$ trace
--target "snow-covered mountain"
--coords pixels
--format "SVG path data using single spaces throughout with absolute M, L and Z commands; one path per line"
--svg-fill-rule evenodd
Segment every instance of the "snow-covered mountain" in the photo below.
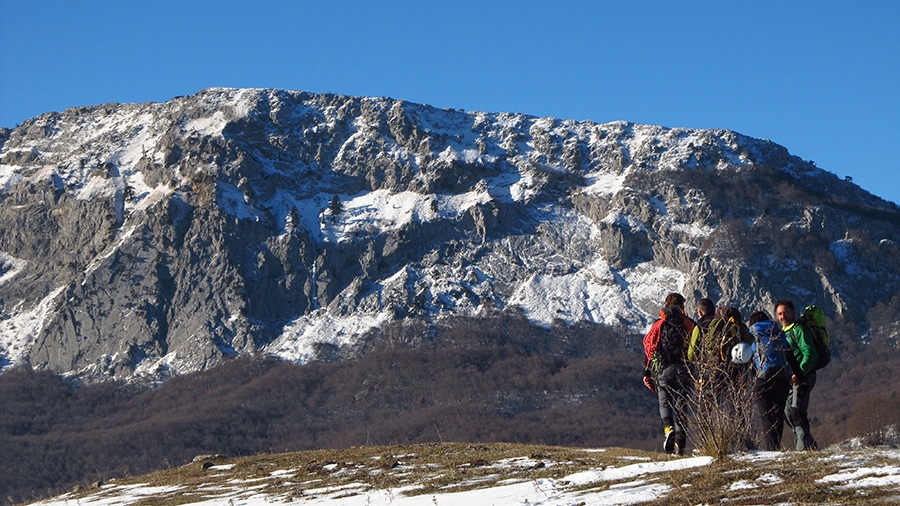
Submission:
M 89 379 L 120 378 L 156 379 L 213 366 L 225 357 L 263 352 L 299 362 L 358 353 L 366 333 L 387 322 L 520 310 L 535 324 L 590 322 L 636 333 L 646 330 L 667 292 L 680 291 L 690 299 L 706 296 L 745 310 L 768 309 L 779 296 L 821 305 L 834 320 L 859 332 L 838 339 L 869 339 L 877 333 L 897 337 L 898 324 L 884 326 L 871 309 L 900 307 L 900 210 L 767 140 L 725 131 L 675 129 L 619 122 L 603 124 L 505 113 L 462 112 L 384 98 L 365 98 L 263 89 L 210 89 L 162 103 L 100 105 L 44 114 L 0 135 L 0 367 L 23 363 Z

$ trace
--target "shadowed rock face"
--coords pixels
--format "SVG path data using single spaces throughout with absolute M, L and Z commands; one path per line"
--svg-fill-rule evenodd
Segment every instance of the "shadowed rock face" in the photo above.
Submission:
M 900 213 L 896 207 L 794 156 L 781 146 L 726 131 L 683 130 L 625 123 L 596 124 L 514 114 L 450 111 L 384 98 L 363 98 L 273 90 L 212 89 L 159 104 L 107 104 L 42 115 L 0 135 L 0 366 L 22 363 L 87 378 L 155 379 L 212 366 L 227 357 L 265 351 L 298 361 L 353 355 L 364 332 L 386 321 L 516 308 L 538 323 L 587 321 L 641 333 L 668 291 L 682 291 L 689 300 L 705 296 L 749 310 L 769 308 L 779 296 L 823 306 L 830 316 L 853 320 L 866 339 L 868 311 L 900 294 Z

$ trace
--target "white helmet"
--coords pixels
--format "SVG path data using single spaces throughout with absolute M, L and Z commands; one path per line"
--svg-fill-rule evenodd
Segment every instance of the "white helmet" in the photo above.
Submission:
M 753 349 L 750 344 L 743 342 L 739 342 L 732 348 L 731 352 L 732 362 L 738 364 L 746 364 L 752 359 Z

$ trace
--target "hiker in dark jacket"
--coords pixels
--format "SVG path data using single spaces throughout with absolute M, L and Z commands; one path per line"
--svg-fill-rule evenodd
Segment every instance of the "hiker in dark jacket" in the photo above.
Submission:
M 684 314 L 684 297 L 677 293 L 670 293 L 665 300 L 665 308 L 660 311 L 660 319 L 656 320 L 645 337 L 643 342 L 645 353 L 644 384 L 651 390 L 657 393 L 664 434 L 663 448 L 666 453 L 679 455 L 683 455 L 686 444 L 685 420 L 686 421 L 687 397 L 691 382 L 685 361 L 689 338 L 694 327 L 694 322 Z
M 741 342 L 752 344 L 753 339 L 738 309 L 727 305 L 711 308 L 712 302 L 708 299 L 702 299 L 698 303 L 698 313 L 703 315 L 694 330 L 688 352 L 688 357 L 693 368 L 694 378 L 702 393 L 713 395 L 722 403 L 734 403 L 736 388 L 748 387 L 749 381 L 747 376 L 748 368 L 746 359 L 740 363 L 734 362 L 732 355 L 733 347 Z
M 809 330 L 801 323 L 796 320 L 797 314 L 793 302 L 787 299 L 779 299 L 775 304 L 776 316 L 783 327 L 783 331 L 790 350 L 786 355 L 787 362 L 791 370 L 791 392 L 785 408 L 788 423 L 793 429 L 796 439 L 795 449 L 800 450 L 817 450 L 818 446 L 810 431 L 808 412 L 810 394 L 816 383 L 815 365 L 818 359 L 818 355 Z
M 710 321 L 715 317 L 715 306 L 712 300 L 708 298 L 702 298 L 697 303 L 697 307 L 698 319 L 691 335 L 691 339 L 688 351 L 688 360 L 693 361 L 698 360 L 700 355 L 700 345 L 705 339 L 708 329 Z
M 790 379 L 790 370 L 787 364 L 786 353 L 790 352 L 784 335 L 779 328 L 764 311 L 756 311 L 750 315 L 748 322 L 750 330 L 755 339 L 754 352 L 754 362 L 756 377 L 753 388 L 753 397 L 762 423 L 765 449 L 772 451 L 780 450 L 784 426 L 786 419 L 785 408 L 791 388 Z

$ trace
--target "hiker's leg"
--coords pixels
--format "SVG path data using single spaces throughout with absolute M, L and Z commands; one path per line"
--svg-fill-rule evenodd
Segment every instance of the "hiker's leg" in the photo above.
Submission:
M 776 428 L 776 425 L 779 420 L 783 420 L 783 403 L 775 403 L 776 398 L 773 394 L 772 390 L 773 382 L 770 380 L 759 379 L 755 385 L 754 390 L 754 396 L 756 399 L 757 410 L 762 423 L 764 442 L 766 450 L 776 450 L 780 444 L 780 442 Z
M 785 411 L 780 408 L 786 404 L 791 391 L 790 381 L 786 377 L 781 377 L 776 380 L 771 392 L 773 408 L 772 412 L 773 418 L 773 435 L 777 444 L 772 450 L 781 450 L 784 426 L 786 424 Z
M 674 392 L 675 422 L 675 443 L 677 447 L 676 451 L 681 456 L 686 446 L 686 441 L 688 402 L 688 396 L 691 395 L 691 379 L 686 368 L 680 366 L 676 366 L 675 379 L 677 387 Z
M 672 386 L 672 365 L 661 370 L 657 378 L 657 389 L 660 417 L 664 427 L 674 427 L 675 423 L 674 400 L 674 394 Z
M 806 382 L 802 385 L 792 387 L 790 398 L 786 412 L 788 420 L 793 429 L 796 439 L 795 448 L 799 451 L 811 449 L 817 449 L 817 444 L 811 434 L 808 416 L 808 409 L 811 391 L 815 384 L 817 375 L 813 373 L 807 376 Z

